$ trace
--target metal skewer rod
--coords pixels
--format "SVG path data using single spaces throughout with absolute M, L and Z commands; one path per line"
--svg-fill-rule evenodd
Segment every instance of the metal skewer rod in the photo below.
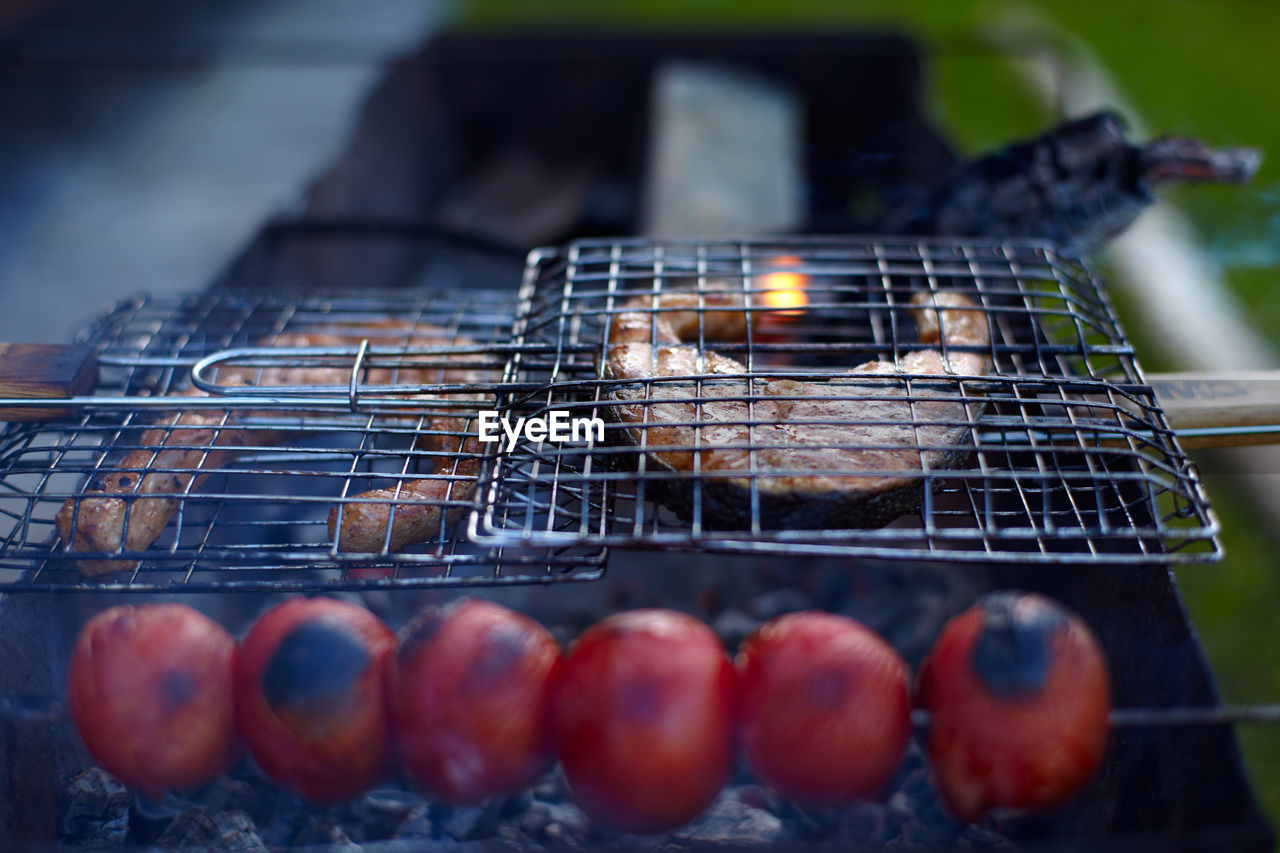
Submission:
M 1195 726 L 1260 723 L 1269 724 L 1280 723 L 1280 703 L 1236 706 L 1193 706 L 1158 708 L 1113 708 L 1109 715 L 1109 722 L 1112 729 L 1152 727 Z M 918 709 L 911 712 L 912 724 L 918 729 L 926 729 L 930 726 L 932 715 L 927 711 Z

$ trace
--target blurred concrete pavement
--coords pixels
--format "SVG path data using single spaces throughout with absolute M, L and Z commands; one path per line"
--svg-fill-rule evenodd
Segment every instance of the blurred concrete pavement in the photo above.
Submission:
M 120 62 L 30 62 L 0 67 L 0 342 L 62 342 L 109 304 L 136 292 L 181 293 L 201 289 L 265 221 L 294 203 L 310 178 L 339 153 L 345 141 L 344 129 L 389 59 L 408 52 L 453 11 L 449 0 L 381 0 L 377 3 L 353 3 L 348 0 L 258 0 L 178 3 L 64 4 L 8 35 L 27 43 L 51 45 L 55 55 L 75 54 L 77 39 L 94 55 L 114 54 Z M 201 62 L 172 61 L 186 42 L 198 46 Z

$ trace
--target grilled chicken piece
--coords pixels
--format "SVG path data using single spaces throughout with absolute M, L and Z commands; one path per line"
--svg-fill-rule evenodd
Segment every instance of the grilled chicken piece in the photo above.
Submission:
M 153 544 L 177 512 L 185 494 L 247 447 L 279 444 L 285 433 L 237 427 L 232 411 L 191 408 L 170 416 L 164 423 L 141 434 L 140 447 L 126 455 L 117 468 L 137 470 L 107 473 L 81 497 L 67 500 L 54 520 L 62 542 L 72 542 L 71 551 L 113 551 L 122 546 L 128 551 L 141 551 Z M 367 338 L 374 344 L 404 343 L 417 347 L 475 345 L 470 340 L 426 327 L 412 328 L 394 321 L 300 333 L 280 333 L 259 344 L 263 346 L 294 347 L 342 347 Z M 330 515 L 330 535 L 341 532 L 346 542 L 367 541 L 376 533 L 378 546 L 367 550 L 381 550 L 388 522 L 392 527 L 393 549 L 433 536 L 436 525 L 425 520 L 431 513 L 438 522 L 440 507 L 401 506 L 392 520 L 390 506 L 366 502 L 359 512 L 344 512 L 340 531 L 336 529 L 337 507 Z M 220 371 L 218 384 L 272 386 L 346 384 L 349 371 L 338 367 L 279 367 L 262 369 L 232 368 Z M 452 490 L 436 498 L 438 480 L 411 481 L 401 490 L 400 499 L 467 501 L 471 495 L 475 462 L 459 461 Z M 486 371 L 425 368 L 401 371 L 398 380 L 420 384 L 440 382 L 485 382 Z M 136 568 L 136 560 L 87 559 L 77 562 L 82 575 L 92 576 Z M 463 429 L 467 419 L 442 415 L 429 423 L 433 430 L 456 431 Z M 371 370 L 368 380 L 380 384 L 394 381 L 390 369 Z M 446 452 L 459 448 L 432 447 L 447 439 L 425 435 L 419 444 Z M 379 498 L 385 490 L 376 490 L 356 497 Z M 467 395 L 444 395 L 445 399 L 475 399 Z M 180 396 L 204 396 L 193 388 Z M 278 417 L 279 413 L 258 413 Z
M 622 432 L 628 442 L 644 449 L 650 466 L 677 476 L 653 479 L 663 501 L 687 518 L 693 511 L 695 471 L 701 474 L 703 524 L 724 529 L 750 529 L 756 500 L 761 528 L 877 527 L 918 506 L 922 498 L 922 472 L 955 467 L 969 453 L 966 444 L 977 405 L 962 401 L 955 377 L 978 376 L 988 371 L 990 333 L 986 316 L 964 294 L 919 294 L 912 303 L 921 343 L 931 348 L 908 353 L 895 363 L 869 362 L 821 383 L 748 377 L 746 368 L 734 359 L 681 342 L 698 337 L 698 301 L 707 309 L 701 322 L 703 341 L 744 338 L 749 319 L 740 293 L 681 293 L 633 298 L 611 324 L 605 373 L 618 383 L 608 394 L 610 415 L 628 428 Z
M 944 184 L 915 198 L 881 224 L 886 233 L 933 235 L 1049 238 L 1069 252 L 1090 252 L 1124 230 L 1154 199 L 1151 189 L 1162 184 L 1195 181 L 1242 183 L 1252 178 L 1262 160 L 1257 149 L 1235 148 L 1213 151 L 1194 139 L 1165 137 L 1140 145 L 1127 141 L 1122 121 L 1113 113 L 1101 112 L 1064 123 L 1035 138 L 962 165 Z
M 328 522 L 329 536 L 337 542 L 339 551 L 354 553 L 396 552 L 409 545 L 438 537 L 444 524 L 451 524 L 468 505 L 473 494 L 482 450 L 475 438 L 468 436 L 459 441 L 456 437 L 449 437 L 457 456 L 455 462 L 438 469 L 436 477 L 425 477 L 404 481 L 398 485 L 369 491 L 357 496 L 358 501 L 335 506 L 330 510 Z

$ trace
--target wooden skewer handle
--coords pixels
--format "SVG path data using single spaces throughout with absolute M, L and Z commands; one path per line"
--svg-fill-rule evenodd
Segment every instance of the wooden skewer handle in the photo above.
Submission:
M 84 345 L 18 344 L 0 343 L 0 399 L 49 400 L 65 399 L 86 394 L 92 390 L 98 378 L 97 364 L 93 347 Z M 0 406 L 0 421 L 31 421 L 62 417 L 70 412 L 69 407 L 17 406 Z
M 1153 389 L 1171 427 L 1178 431 L 1195 430 L 1214 431 L 1207 435 L 1181 434 L 1178 441 L 1185 447 L 1220 447 L 1280 443 L 1280 430 L 1262 431 L 1262 427 L 1280 427 L 1280 370 L 1270 371 L 1240 371 L 1149 374 L 1146 378 Z

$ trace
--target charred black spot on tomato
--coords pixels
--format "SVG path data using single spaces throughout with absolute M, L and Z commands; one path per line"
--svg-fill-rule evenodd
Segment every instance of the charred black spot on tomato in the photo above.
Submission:
M 464 598 L 442 605 L 427 608 L 418 614 L 405 628 L 399 643 L 397 655 L 399 660 L 406 661 L 414 656 L 418 650 L 429 644 L 453 612 L 465 602 L 469 600 Z
M 1044 687 L 1053 663 L 1052 637 L 1066 622 L 1066 614 L 1050 602 L 1034 597 L 1029 600 L 1023 593 L 1003 592 L 984 597 L 979 604 L 982 616 L 981 630 L 972 650 L 970 662 L 975 674 L 987 689 L 999 698 L 1012 699 L 1034 695 Z
M 165 673 L 160 682 L 159 687 L 164 701 L 169 708 L 177 709 L 186 705 L 196 695 L 198 685 L 190 673 L 172 670 Z
M 487 632 L 483 651 L 470 669 L 471 680 L 482 683 L 490 682 L 501 679 L 522 657 L 530 639 L 528 632 L 521 626 L 508 624 L 493 627 Z
M 363 676 L 371 662 L 367 648 L 342 625 L 324 621 L 309 621 L 298 626 L 281 640 L 263 671 L 262 680 L 263 693 L 269 705 L 276 709 L 307 709 L 322 710 L 339 704 L 349 696 L 357 680 Z

